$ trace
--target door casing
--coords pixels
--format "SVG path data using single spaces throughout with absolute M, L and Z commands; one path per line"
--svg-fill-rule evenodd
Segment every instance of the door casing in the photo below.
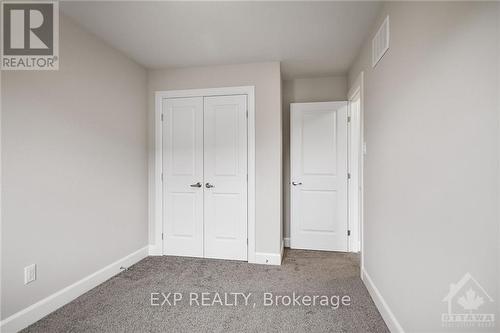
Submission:
M 349 103 L 354 99 L 359 96 L 359 112 L 357 122 L 358 120 L 359 140 L 360 147 L 358 147 L 360 154 L 358 155 L 359 161 L 358 159 L 359 168 L 356 170 L 350 170 L 352 176 L 358 177 L 359 191 L 359 196 L 358 200 L 359 206 L 359 221 L 354 221 L 354 223 L 359 223 L 359 231 L 358 235 L 353 235 L 353 241 L 359 241 L 359 248 L 357 249 L 360 253 L 360 275 L 363 280 L 364 262 L 364 219 L 365 221 L 364 212 L 364 160 L 366 153 L 366 143 L 364 135 L 364 73 L 362 70 L 351 86 L 348 92 L 348 101 Z
M 162 113 L 162 100 L 168 98 L 203 97 L 233 95 L 247 95 L 248 116 L 247 125 L 247 168 L 248 172 L 247 195 L 247 235 L 248 239 L 247 256 L 248 263 L 256 263 L 255 248 L 255 86 L 240 86 L 238 87 L 230 87 L 199 89 L 181 90 L 159 91 L 155 91 L 155 117 L 154 121 L 155 125 L 154 160 L 154 196 L 153 200 L 154 208 L 154 213 L 150 220 L 150 234 L 154 243 L 150 245 L 149 252 L 150 255 L 163 255 L 163 215 L 162 164 L 163 145 Z

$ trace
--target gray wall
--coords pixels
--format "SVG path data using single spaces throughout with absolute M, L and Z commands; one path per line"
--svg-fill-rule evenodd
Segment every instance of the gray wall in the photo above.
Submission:
M 499 20 L 495 3 L 394 3 L 386 3 L 373 33 L 386 15 L 390 14 L 391 48 L 374 70 L 371 66 L 371 35 L 349 73 L 349 83 L 353 82 L 362 70 L 365 74 L 365 132 L 367 147 L 365 166 L 365 209 L 364 242 L 365 268 L 405 331 L 441 331 L 441 313 L 448 311 L 442 300 L 449 290 L 449 285 L 458 281 L 466 272 L 470 272 L 497 302 L 500 298 L 498 291 L 499 271 L 499 116 L 498 45 L 500 38 L 497 27 Z
M 332 76 L 330 77 L 302 78 L 283 81 L 283 148 L 283 195 L 284 237 L 290 237 L 290 103 L 311 102 L 344 101 L 347 99 L 347 76 Z
M 1 319 L 5 318 L 139 249 L 147 245 L 147 106 L 146 93 L 147 75 L 144 69 L 90 34 L 82 30 L 66 17 L 60 16 L 60 71 L 6 71 L 2 73 L 2 124 L 1 132 L 2 154 L 2 222 Z M 37 264 L 37 281 L 23 285 L 23 267 L 33 263 Z
M 280 66 L 279 62 L 221 66 L 200 67 L 166 70 L 150 70 L 148 74 L 150 143 L 150 175 L 154 176 L 154 92 L 164 90 L 190 89 L 255 85 L 256 107 L 256 252 L 279 254 L 281 250 L 282 206 L 281 202 L 282 156 L 281 101 L 281 89 Z M 154 243 L 155 228 L 151 218 L 150 225 L 150 243 Z M 151 177 L 150 182 L 150 199 L 154 196 L 154 183 Z M 153 200 L 150 200 L 150 216 L 153 216 L 154 209 Z
M 497 53 L 498 57 L 497 62 L 497 69 L 498 73 L 497 78 L 497 106 L 498 112 L 499 130 L 500 128 L 500 37 L 497 40 Z M 497 36 L 500 36 L 500 3 L 497 6 Z M 498 198 L 498 214 L 500 218 L 500 175 L 497 180 L 498 182 L 499 195 Z M 497 279 L 498 283 L 497 296 L 500 296 L 500 266 L 497 271 L 499 279 Z M 498 233 L 498 255 L 500 259 L 500 230 Z M 500 157 L 500 133 L 498 136 L 498 153 Z M 500 317 L 500 315 L 496 317 L 498 318 Z M 496 299 L 500 299 L 500 297 Z

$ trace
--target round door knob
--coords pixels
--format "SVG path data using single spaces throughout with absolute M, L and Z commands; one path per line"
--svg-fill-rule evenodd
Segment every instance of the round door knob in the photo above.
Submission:
M 215 187 L 215 186 L 207 182 L 205 185 L 206 188 L 211 188 Z

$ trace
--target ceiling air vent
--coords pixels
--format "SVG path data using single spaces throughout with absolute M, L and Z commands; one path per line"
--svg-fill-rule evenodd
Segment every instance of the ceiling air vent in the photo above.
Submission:
M 390 37 L 389 28 L 389 16 L 387 16 L 372 41 L 372 67 L 375 67 L 380 60 L 384 55 L 389 48 L 389 35 Z

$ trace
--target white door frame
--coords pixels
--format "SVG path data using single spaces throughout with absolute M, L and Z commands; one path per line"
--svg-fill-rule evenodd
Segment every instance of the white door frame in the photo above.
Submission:
M 358 93 L 360 98 L 360 107 L 359 128 L 360 132 L 359 135 L 360 139 L 359 141 L 360 145 L 359 150 L 361 152 L 359 155 L 359 170 L 349 170 L 351 177 L 358 177 L 360 189 L 360 196 L 359 200 L 360 210 L 359 219 L 360 217 L 359 226 L 359 235 L 352 235 L 352 241 L 360 241 L 361 262 L 360 264 L 362 273 L 364 270 L 364 239 L 363 235 L 364 225 L 364 156 L 366 153 L 365 149 L 366 145 L 364 135 L 364 72 L 361 72 L 356 79 L 350 88 L 348 93 L 349 113 L 350 115 L 350 103 Z
M 247 234 L 248 238 L 247 258 L 249 263 L 256 263 L 255 256 L 255 86 L 241 86 L 237 87 L 229 87 L 198 89 L 181 90 L 159 91 L 155 91 L 155 116 L 154 120 L 155 136 L 154 149 L 155 155 L 154 166 L 154 216 L 151 225 L 154 225 L 154 245 L 150 246 L 150 255 L 163 255 L 163 242 L 162 238 L 163 230 L 163 219 L 162 164 L 162 154 L 163 150 L 162 143 L 162 100 L 166 98 L 200 97 L 234 95 L 247 95 L 248 111 L 247 130 L 248 178 L 247 190 L 248 192 Z

